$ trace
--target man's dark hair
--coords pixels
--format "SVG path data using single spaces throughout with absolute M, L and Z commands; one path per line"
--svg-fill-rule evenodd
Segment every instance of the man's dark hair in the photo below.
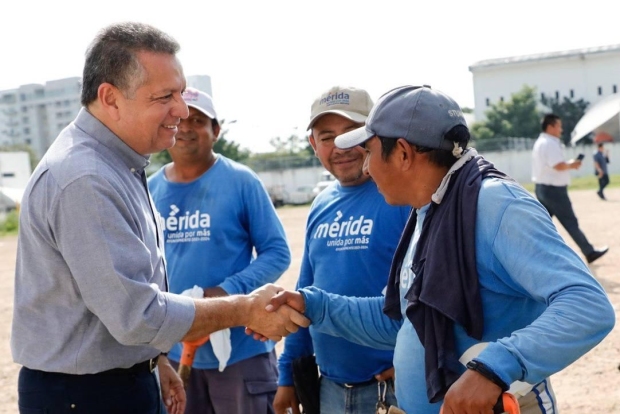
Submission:
M 457 158 L 453 155 L 452 150 L 434 149 L 409 143 L 415 148 L 416 153 L 429 153 L 429 161 L 436 165 L 449 168 L 457 161 Z M 469 129 L 463 125 L 457 125 L 447 132 L 444 136 L 445 140 L 458 143 L 463 150 L 467 147 L 470 137 Z M 397 139 L 384 137 L 379 137 L 382 147 L 382 158 L 386 160 L 396 146 Z
M 551 113 L 544 115 L 543 119 L 541 123 L 541 128 L 543 132 L 545 132 L 547 128 L 547 127 L 555 125 L 557 121 L 561 120 L 561 119 L 558 115 Z
M 126 22 L 111 25 L 101 30 L 91 43 L 86 53 L 86 58 L 83 73 L 81 99 L 82 106 L 86 106 L 97 99 L 98 88 L 103 83 L 110 83 L 122 91 L 125 96 L 130 97 L 134 94 L 136 89 L 145 81 L 142 67 L 137 58 L 137 52 L 143 51 L 175 55 L 180 49 L 179 44 L 170 36 L 156 28 L 146 24 L 133 22 Z
M 598 148 L 603 148 L 604 144 L 605 143 L 600 142 L 599 144 L 598 142 Z

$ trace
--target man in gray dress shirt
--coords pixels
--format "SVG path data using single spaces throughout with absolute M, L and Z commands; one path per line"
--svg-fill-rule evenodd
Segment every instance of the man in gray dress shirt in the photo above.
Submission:
M 87 51 L 83 77 L 82 108 L 75 121 L 62 131 L 36 168 L 26 188 L 21 208 L 11 345 L 14 361 L 22 366 L 18 383 L 20 413 L 61 413 L 69 409 L 84 413 L 164 413 L 155 372 L 159 371 L 162 397 L 169 413 L 182 413 L 185 405 L 185 393 L 180 380 L 162 353 L 167 352 L 177 341 L 197 339 L 231 326 L 245 326 L 275 340 L 297 330 L 298 325 L 307 326 L 308 321 L 290 308 L 274 317 L 265 311 L 267 300 L 280 289 L 270 284 L 249 294 L 209 299 L 193 299 L 168 293 L 161 231 L 155 222 L 153 205 L 147 190 L 144 169 L 148 164 L 148 155 L 172 146 L 180 119 L 188 117 L 188 108 L 181 95 L 185 87 L 184 71 L 176 57 L 179 46 L 175 40 L 152 26 L 136 23 L 122 23 L 107 27 L 98 34 Z

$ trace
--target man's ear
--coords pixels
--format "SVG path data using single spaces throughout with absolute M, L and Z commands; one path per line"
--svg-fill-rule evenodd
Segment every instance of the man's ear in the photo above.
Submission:
M 109 83 L 103 83 L 98 87 L 97 99 L 103 111 L 107 113 L 109 117 L 115 121 L 118 121 L 120 118 L 119 103 L 119 99 L 121 94 L 120 90 L 113 85 Z
M 406 170 L 410 168 L 416 155 L 413 146 L 409 144 L 409 142 L 402 138 L 398 138 L 394 151 L 398 161 L 401 165 L 401 169 Z
M 219 123 L 215 126 L 213 126 L 213 120 L 212 123 L 212 128 L 214 136 L 214 138 L 213 142 L 216 142 L 219 138 L 220 133 L 221 129 Z
M 314 137 L 312 133 L 308 136 L 308 138 L 309 142 L 313 149 L 316 156 L 316 142 Z

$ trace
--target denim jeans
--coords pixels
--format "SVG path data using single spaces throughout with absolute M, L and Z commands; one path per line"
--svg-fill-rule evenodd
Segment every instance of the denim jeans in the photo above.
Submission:
M 594 251 L 593 246 L 588 241 L 586 237 L 579 228 L 578 221 L 574 213 L 571 202 L 568 196 L 567 186 L 554 186 L 535 184 L 535 193 L 537 198 L 540 202 L 547 210 L 552 218 L 554 214 L 578 246 L 582 252 L 586 256 Z
M 75 375 L 40 371 L 21 367 L 18 379 L 18 404 L 20 414 L 124 414 L 163 414 L 167 412 L 161 401 L 158 382 L 155 373 L 145 372 L 122 375 L 114 374 L 109 375 L 105 374 Z
M 378 398 L 378 383 L 375 382 L 368 385 L 350 388 L 347 388 L 322 376 L 320 388 L 320 414 L 374 414 Z M 385 401 L 391 405 L 396 405 L 396 398 L 394 392 L 394 386 L 392 381 L 387 381 L 387 391 Z

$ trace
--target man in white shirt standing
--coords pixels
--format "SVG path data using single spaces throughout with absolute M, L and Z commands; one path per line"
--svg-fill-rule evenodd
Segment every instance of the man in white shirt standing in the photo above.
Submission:
M 532 179 L 535 184 L 535 195 L 553 218 L 554 214 L 576 243 L 586 258 L 590 264 L 608 252 L 608 246 L 597 250 L 592 246 L 580 229 L 569 198 L 567 188 L 570 183 L 570 177 L 569 170 L 581 168 L 581 159 L 564 160 L 563 148 L 560 138 L 563 130 L 561 118 L 554 114 L 548 114 L 544 116 L 541 126 L 542 131 L 535 144 L 533 150 L 532 169 Z

